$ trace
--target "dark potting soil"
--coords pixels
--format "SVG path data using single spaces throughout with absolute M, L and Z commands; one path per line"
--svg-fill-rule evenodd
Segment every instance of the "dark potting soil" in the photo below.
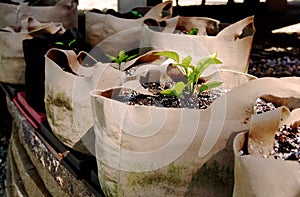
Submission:
M 143 84 L 144 88 L 146 88 L 155 95 L 146 95 L 142 94 L 130 89 L 122 89 L 120 93 L 113 98 L 115 100 L 126 103 L 129 105 L 140 105 L 160 107 L 173 108 L 178 108 L 201 109 L 206 109 L 213 101 L 227 92 L 229 90 L 222 88 L 215 88 L 208 91 L 204 91 L 200 94 L 198 96 L 194 94 L 191 95 L 183 93 L 181 97 L 165 95 L 160 94 L 159 92 L 164 89 L 171 88 L 171 83 L 163 85 L 159 83 L 155 82 L 156 83 L 151 83 Z
M 266 101 L 260 98 L 259 97 L 256 101 L 256 102 L 254 106 L 254 113 L 257 114 L 261 114 L 261 113 L 269 111 L 275 109 L 276 107 L 273 103 L 269 102 L 266 102 Z
M 276 159 L 287 160 L 291 160 L 300 162 L 300 125 L 284 125 L 275 133 L 274 145 L 273 149 L 270 153 L 269 157 L 273 157 Z
M 272 150 L 270 151 L 268 155 L 262 155 L 262 157 L 267 158 L 271 158 L 283 160 L 291 160 L 300 162 L 300 125 L 282 125 L 279 129 L 275 134 L 274 141 L 274 145 Z M 255 104 L 254 109 L 255 114 L 259 114 L 275 109 L 276 107 L 273 103 L 264 101 L 264 100 L 259 98 Z

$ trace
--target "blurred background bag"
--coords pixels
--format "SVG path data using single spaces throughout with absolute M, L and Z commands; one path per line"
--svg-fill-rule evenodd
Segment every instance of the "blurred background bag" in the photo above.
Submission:
M 27 18 L 21 22 L 21 26 L 8 26 L 0 30 L 0 54 L 1 58 L 0 63 L 0 81 L 2 82 L 14 84 L 25 84 L 25 69 L 26 65 L 24 60 L 24 56 L 22 44 L 23 40 L 27 39 L 31 39 L 34 37 L 40 36 L 44 34 L 54 34 L 64 30 L 61 23 L 41 23 L 33 18 Z
M 170 50 L 175 51 L 184 56 L 190 55 L 193 56 L 201 54 L 202 55 L 207 55 L 217 53 L 222 63 L 217 67 L 242 72 L 247 72 L 248 68 L 253 39 L 255 31 L 254 24 L 254 17 L 250 16 L 228 26 L 218 32 L 215 36 L 199 35 L 200 36 L 180 34 L 168 33 L 152 30 L 151 26 L 145 25 L 143 30 L 140 47 L 141 49 L 156 50 Z
M 159 21 L 170 18 L 172 15 L 172 1 L 167 1 L 157 5 L 153 7 L 141 18 L 135 19 L 131 19 L 121 18 L 108 14 L 101 14 L 90 11 L 86 13 L 86 20 L 85 25 L 86 33 L 86 41 L 93 47 L 105 39 L 119 32 L 136 28 L 142 27 L 144 19 L 154 19 Z M 165 16 L 162 14 L 164 9 L 169 9 L 169 15 Z M 135 37 L 135 34 L 131 34 L 131 36 Z
M 62 23 L 64 28 L 70 28 L 74 27 L 78 28 L 77 1 L 75 0 L 60 0 L 54 5 L 52 5 L 52 1 L 47 4 L 43 6 L 32 6 L 27 3 L 20 3 L 19 5 L 6 3 L 0 3 L 0 28 L 7 27 L 5 26 L 12 25 L 16 26 L 20 25 L 21 21 L 29 17 L 33 17 L 44 23 L 49 22 L 58 22 Z M 45 2 L 47 1 L 42 1 Z

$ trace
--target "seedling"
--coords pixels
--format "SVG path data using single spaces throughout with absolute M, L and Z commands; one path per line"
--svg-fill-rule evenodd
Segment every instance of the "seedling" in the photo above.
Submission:
M 198 28 L 191 28 L 191 30 L 186 34 L 191 35 L 197 35 L 197 34 L 199 30 Z
M 126 62 L 131 60 L 135 58 L 138 54 L 130 56 L 127 55 L 124 50 L 121 50 L 119 53 L 118 57 L 115 57 L 108 54 L 105 55 L 114 62 L 116 62 L 119 66 L 119 68 L 118 68 L 120 71 L 122 62 Z
M 137 11 L 132 10 L 131 13 L 132 15 L 138 18 L 141 18 L 142 16 L 142 14 L 141 14 Z
M 74 37 L 74 39 L 68 43 L 60 42 L 59 41 L 54 43 L 57 45 L 66 46 L 71 47 L 71 45 L 75 43 L 77 41 Z
M 175 96 L 181 97 L 182 96 L 184 91 L 189 95 L 193 94 L 197 94 L 198 95 L 204 91 L 220 86 L 223 83 L 219 81 L 212 81 L 199 84 L 199 79 L 201 75 L 210 65 L 215 64 L 221 64 L 222 62 L 218 59 L 217 58 L 217 54 L 212 55 L 212 56 L 201 59 L 197 64 L 196 66 L 192 65 L 192 57 L 190 56 L 185 57 L 181 62 L 179 56 L 176 52 L 172 51 L 162 51 L 164 52 L 159 52 L 155 54 L 157 55 L 164 56 L 168 58 L 170 58 L 176 62 L 172 65 L 176 67 L 186 76 L 187 80 L 187 82 L 185 83 L 181 81 L 174 84 L 173 88 L 162 90 L 160 93 L 164 95 Z

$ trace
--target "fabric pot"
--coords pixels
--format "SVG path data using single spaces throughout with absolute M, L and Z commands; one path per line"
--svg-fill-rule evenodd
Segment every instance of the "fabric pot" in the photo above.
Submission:
M 1 48 L 0 53 L 1 60 L 0 61 L 0 81 L 2 82 L 14 84 L 25 84 L 25 73 L 26 63 L 25 65 L 23 50 L 22 45 L 22 41 L 26 39 L 32 39 L 33 37 L 40 36 L 46 34 L 51 34 L 58 33 L 64 30 L 60 23 L 39 23 L 36 19 L 32 18 L 27 18 L 29 19 L 23 20 L 21 25 L 16 28 L 14 28 L 11 26 L 1 29 L 0 34 L 0 44 Z
M 98 57 L 105 56 L 104 53 L 110 54 L 116 56 L 119 51 L 123 50 L 127 51 L 134 52 L 141 55 L 149 51 L 151 51 L 151 47 L 145 46 L 140 47 L 143 42 L 142 39 L 143 25 L 139 26 L 130 28 L 116 33 L 106 38 L 97 44 L 95 48 L 92 52 Z M 184 31 L 185 33 L 189 32 L 193 27 L 198 29 L 197 35 L 207 36 L 209 34 L 217 34 L 219 30 L 219 21 L 211 18 L 203 17 L 189 17 L 177 16 L 165 20 L 159 21 L 149 18 L 144 20 L 143 23 L 152 27 L 150 28 L 156 29 L 165 33 L 169 33 L 180 32 Z M 105 61 L 105 59 L 100 59 L 101 61 Z M 162 48 L 158 50 L 163 50 Z
M 97 87 L 98 78 L 101 73 L 105 71 L 105 66 L 95 60 L 86 53 L 82 52 L 77 55 L 73 50 L 63 50 L 52 48 L 45 54 L 45 95 L 44 99 L 47 118 L 52 131 L 61 142 L 73 149 L 86 154 L 92 154 L 93 149 L 88 150 L 86 144 L 92 143 L 87 140 L 93 140 L 92 133 L 88 132 L 92 124 L 91 114 L 90 116 L 89 103 L 85 96 L 84 98 L 85 93 L 88 94 L 89 90 L 87 86 L 90 85 L 90 88 Z M 79 88 L 78 94 L 82 94 L 82 106 L 75 106 L 73 98 L 80 98 L 76 97 L 73 97 L 76 84 L 82 85 L 84 88 Z M 82 116 L 80 121 L 76 121 L 75 115 L 77 107 Z M 114 77 L 118 76 L 117 72 L 114 73 L 115 69 L 111 68 Z M 85 67 L 84 63 L 88 63 L 87 67 Z M 112 80 L 117 78 L 111 78 Z
M 45 55 L 50 48 L 58 48 L 67 50 L 74 50 L 76 54 L 82 51 L 89 51 L 90 47 L 85 43 L 81 35 L 76 28 L 71 28 L 60 34 L 49 34 L 23 40 L 22 44 L 23 48 L 24 57 L 26 65 L 25 72 L 25 82 L 26 100 L 36 111 L 45 113 L 44 93 L 45 93 Z
M 154 59 L 147 60 L 148 54 L 137 58 L 122 65 L 121 70 L 116 69 L 117 65 L 114 63 L 105 63 L 98 62 L 91 56 L 85 52 L 81 51 L 78 55 L 72 50 L 64 50 L 55 48 L 51 48 L 45 56 L 45 96 L 44 100 L 45 104 L 47 118 L 50 126 L 53 132 L 61 142 L 73 149 L 86 154 L 94 154 L 93 120 L 91 108 L 91 103 L 89 93 L 90 90 L 98 88 L 110 88 L 121 83 L 121 76 L 123 76 L 123 70 L 124 70 L 132 65 L 136 62 L 150 61 L 154 62 Z
M 143 21 L 146 19 L 151 18 L 159 21 L 165 19 L 172 17 L 172 1 L 166 1 L 155 6 L 148 11 L 142 18 L 136 19 L 128 19 L 116 17 L 112 15 L 106 14 L 102 14 L 91 12 L 86 12 L 86 41 L 92 46 L 96 46 L 97 44 L 110 36 L 122 31 L 140 27 L 142 27 Z M 168 7 L 170 11 L 170 16 L 162 16 L 162 12 L 165 7 Z
M 276 197 L 285 196 L 289 197 L 294 196 L 299 196 L 300 192 L 299 186 L 300 184 L 300 179 L 299 162 L 297 161 L 276 159 L 269 157 L 269 153 L 273 148 L 275 133 L 283 125 L 290 125 L 298 122 L 299 126 L 300 114 L 300 108 L 295 109 L 291 111 L 286 107 L 283 107 L 251 117 L 251 125 L 249 131 L 242 132 L 235 137 L 233 146 L 235 161 L 235 180 L 233 196 L 237 196 L 241 197 L 246 196 L 274 196 Z M 299 96 L 290 99 L 297 99 L 298 105 L 293 107 L 300 107 L 300 100 Z M 279 98 L 288 102 L 288 98 Z M 274 97 L 271 101 L 278 99 Z M 251 148 L 248 153 L 249 146 Z M 244 154 L 240 154 L 242 150 Z
M 200 36 L 176 34 L 172 34 L 168 33 L 155 31 L 145 25 L 143 30 L 140 47 L 141 49 L 160 50 L 169 50 L 176 51 L 181 54 L 186 55 L 210 54 L 217 53 L 219 58 L 223 63 L 219 68 L 234 70 L 241 72 L 247 72 L 249 63 L 250 53 L 252 46 L 253 37 L 255 32 L 254 23 L 254 17 L 250 16 L 235 23 L 230 25 L 223 29 L 215 36 Z
M 255 93 L 247 88 L 248 83 L 255 85 L 255 77 L 238 72 L 227 70 L 221 70 L 205 77 L 212 80 L 221 77 L 224 82 L 223 86 L 232 90 L 216 100 L 206 110 L 201 110 L 170 108 L 163 108 L 148 106 L 129 105 L 112 99 L 113 95 L 119 91 L 120 87 L 104 90 L 95 90 L 90 92 L 92 99 L 92 106 L 95 122 L 94 126 L 96 138 L 96 155 L 98 167 L 99 180 L 102 188 L 107 196 L 180 196 L 205 194 L 205 196 L 231 196 L 233 187 L 233 157 L 229 151 L 233 148 L 228 145 L 234 132 L 249 128 L 245 122 L 251 113 L 251 109 L 257 97 L 253 96 L 250 100 L 243 101 L 243 98 Z
M 53 6 L 29 6 L 25 3 L 18 5 L 4 3 L 0 3 L 0 16 L 1 14 L 0 23 L 0 28 L 3 28 L 9 25 L 19 26 L 22 20 L 27 19 L 25 18 L 31 17 L 35 18 L 44 23 L 53 22 L 59 22 L 63 24 L 64 28 L 78 27 L 77 5 L 76 1 L 72 0 L 60 0 Z
M 171 16 L 161 17 L 162 10 L 168 6 L 172 5 L 171 0 L 157 5 L 149 10 L 144 17 L 137 19 L 130 19 L 120 18 L 115 16 L 90 12 L 86 12 L 86 41 L 96 48 L 91 51 L 96 59 L 103 62 L 107 61 L 104 54 L 109 54 L 117 57 L 119 51 L 123 50 L 128 51 L 132 51 L 141 55 L 145 53 L 146 50 L 140 49 L 143 27 L 144 23 L 146 23 L 167 33 L 172 33 L 175 31 L 183 31 L 188 32 L 193 28 L 198 28 L 198 35 L 216 35 L 219 31 L 219 21 L 211 18 L 203 17 L 188 17 L 180 16 L 172 17 L 172 9 L 170 9 Z

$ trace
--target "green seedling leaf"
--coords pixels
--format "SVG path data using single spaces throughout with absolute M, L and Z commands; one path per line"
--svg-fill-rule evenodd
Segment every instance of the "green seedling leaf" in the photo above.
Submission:
M 108 58 L 114 62 L 115 62 L 119 65 L 119 69 L 120 71 L 121 67 L 122 62 L 126 62 L 130 60 L 131 60 L 137 56 L 138 56 L 138 54 L 130 56 L 126 55 L 125 51 L 123 50 L 122 49 L 119 53 L 119 56 L 117 57 L 111 56 L 113 55 L 105 54 Z
M 127 56 L 124 50 L 122 50 L 119 52 L 118 59 L 122 62 L 124 62 L 128 56 L 128 54 Z
M 116 57 L 112 56 L 108 54 L 106 54 L 107 57 L 113 61 L 119 64 L 121 64 L 122 60 L 121 62 L 120 59 Z
M 207 65 L 216 64 L 221 64 L 222 62 L 218 59 L 217 58 L 217 54 L 214 54 L 209 57 L 206 57 L 202 59 L 197 63 L 199 64 Z
M 137 54 L 135 55 L 134 55 L 127 57 L 126 62 L 131 60 L 138 56 L 138 54 Z
M 73 40 L 69 42 L 68 46 L 70 47 L 72 44 L 76 42 L 76 41 L 75 37 Z
M 188 57 L 184 58 L 180 64 L 179 63 L 175 64 L 172 64 L 172 66 L 176 67 L 181 71 L 183 75 L 187 76 L 190 69 L 188 68 L 191 67 L 192 67 L 191 64 L 192 59 L 191 56 L 186 56 Z
M 196 70 L 198 71 L 195 71 L 201 75 L 207 68 L 213 64 L 221 64 L 222 62 L 218 59 L 217 58 L 217 54 L 214 54 L 214 55 L 202 59 L 198 62 Z
M 124 50 L 121 50 L 119 53 L 118 57 L 115 57 L 108 54 L 106 54 L 107 57 L 118 64 L 119 65 L 119 69 L 121 68 L 121 64 L 122 62 L 126 62 L 136 57 L 137 55 L 138 57 L 138 54 L 130 56 L 127 55 Z
M 132 10 L 131 12 L 133 15 L 134 16 L 141 18 L 143 16 L 137 11 Z
M 122 51 L 119 51 L 119 55 L 117 56 L 120 58 L 124 58 L 122 57 L 126 56 L 126 54 L 124 50 L 120 50 Z
M 174 87 L 174 91 L 176 92 L 176 95 L 181 95 L 183 91 L 186 86 L 183 82 L 177 82 L 176 84 L 175 82 L 173 89 Z
M 196 75 L 198 74 L 194 72 L 193 72 L 191 73 L 190 74 L 187 78 L 190 83 L 194 84 L 197 79 Z
M 181 67 L 180 69 L 184 75 L 188 76 L 188 68 L 192 66 L 191 65 L 192 60 L 191 56 L 187 56 L 187 57 L 183 59 L 181 63 L 176 66 Z M 183 69 L 184 71 L 184 72 L 182 71 Z
M 62 42 L 55 42 L 56 45 L 64 45 L 64 43 Z
M 160 93 L 164 95 L 173 96 L 179 96 L 181 95 L 183 91 L 186 86 L 183 82 L 178 82 L 174 84 L 173 88 L 164 90 L 163 89 Z
M 203 84 L 202 84 L 199 90 L 199 94 L 200 93 L 204 91 L 209 90 L 213 88 L 215 88 L 221 85 L 223 82 L 217 81 L 209 81 L 211 82 L 207 82 Z
M 120 50 L 122 51 L 119 51 L 119 58 L 121 58 L 125 56 L 126 55 L 124 50 Z
M 177 96 L 175 91 L 172 89 L 166 89 L 161 91 L 160 90 L 160 94 L 171 96 Z
M 194 71 L 195 67 L 193 66 L 189 66 L 187 69 L 187 75 L 185 76 L 189 77 Z
M 197 34 L 199 30 L 198 28 L 191 28 L 191 29 L 188 33 L 188 35 L 197 35 Z
M 192 57 L 191 56 L 187 56 L 187 57 L 183 59 L 181 64 L 179 64 L 185 67 L 189 67 L 190 66 L 192 61 Z
M 168 58 L 174 59 L 173 60 L 177 63 L 179 63 L 179 56 L 176 52 L 172 51 L 161 51 L 163 52 L 159 52 L 155 53 L 155 55 L 164 56 Z
M 204 58 L 199 61 L 196 66 L 192 66 L 192 57 L 190 56 L 185 57 L 180 63 L 179 56 L 176 52 L 172 51 L 162 51 L 164 52 L 159 52 L 155 54 L 158 55 L 173 59 L 176 63 L 172 65 L 176 67 L 186 76 L 187 79 L 187 83 L 181 82 L 177 82 L 174 86 L 174 87 L 170 89 L 163 90 L 159 93 L 166 95 L 175 96 L 182 96 L 183 89 L 187 89 L 187 93 L 191 94 L 194 93 L 199 94 L 204 91 L 207 90 L 220 86 L 223 83 L 217 81 L 209 82 L 202 84 L 198 90 L 198 86 L 199 88 L 198 82 L 201 75 L 207 68 L 213 64 L 221 64 L 222 62 L 218 59 L 217 58 L 217 54 L 214 54 L 209 57 Z

